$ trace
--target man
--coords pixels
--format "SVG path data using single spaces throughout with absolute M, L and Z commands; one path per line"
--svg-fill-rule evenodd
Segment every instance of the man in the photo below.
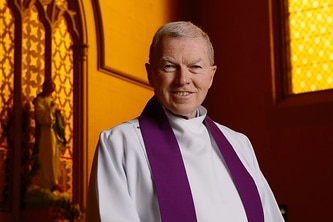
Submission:
M 214 122 L 207 115 L 207 110 L 201 105 L 205 98 L 212 83 L 217 68 L 214 64 L 214 51 L 208 36 L 201 29 L 189 22 L 173 22 L 162 26 L 154 36 L 149 53 L 149 62 L 146 66 L 149 81 L 154 90 L 154 96 L 147 104 L 140 117 L 117 126 L 101 133 L 92 169 L 88 205 L 88 221 L 141 222 L 191 222 L 195 221 L 206 222 L 240 222 L 244 221 L 257 222 L 263 221 L 272 222 L 284 221 L 270 188 L 260 170 L 252 147 L 246 136 Z

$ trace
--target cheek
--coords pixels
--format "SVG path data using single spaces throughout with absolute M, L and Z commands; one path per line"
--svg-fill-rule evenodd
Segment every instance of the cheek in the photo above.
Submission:
M 197 79 L 196 82 L 196 86 L 202 90 L 203 91 L 208 91 L 212 84 L 212 78 L 200 78 L 202 79 Z
M 149 80 L 150 84 L 153 88 L 158 88 L 160 84 L 161 81 L 157 75 L 158 74 L 151 76 Z
M 166 75 L 162 75 L 158 76 L 155 80 L 155 85 L 159 85 L 158 86 L 163 88 L 167 87 L 171 84 L 172 84 L 173 81 L 171 77 Z
M 207 78 L 206 82 L 206 86 L 207 90 L 212 86 L 213 82 L 213 75 L 211 75 Z

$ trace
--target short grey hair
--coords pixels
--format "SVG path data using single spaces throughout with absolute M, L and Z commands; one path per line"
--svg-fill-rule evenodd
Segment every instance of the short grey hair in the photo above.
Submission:
M 213 46 L 209 37 L 207 33 L 202 30 L 202 29 L 190 22 L 186 21 L 178 21 L 176 22 L 171 22 L 164 25 L 159 28 L 155 34 L 153 38 L 152 42 L 150 46 L 149 57 L 149 63 L 152 64 L 154 63 L 154 57 L 159 46 L 159 43 L 162 38 L 166 36 L 169 37 L 175 37 L 173 38 L 181 37 L 198 38 L 202 38 L 206 41 L 207 45 L 209 61 L 210 61 L 211 65 L 214 65 L 214 51 Z

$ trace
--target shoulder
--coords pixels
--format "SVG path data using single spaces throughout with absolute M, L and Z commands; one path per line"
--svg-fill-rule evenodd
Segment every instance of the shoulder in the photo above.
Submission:
M 129 120 L 125 122 L 119 124 L 108 129 L 103 130 L 100 135 L 102 136 L 100 137 L 107 137 L 117 135 L 127 134 L 135 132 L 139 129 L 139 125 L 138 120 L 136 117 L 135 119 Z
M 232 141 L 239 142 L 245 142 L 249 140 L 247 136 L 244 134 L 240 132 L 234 130 L 226 126 L 216 122 L 215 123 L 225 136 L 227 139 Z
M 255 152 L 251 143 L 248 137 L 244 134 L 240 132 L 238 132 L 226 126 L 216 123 L 219 128 L 223 134 L 229 142 L 244 164 L 248 166 L 255 164 L 256 160 Z
M 33 104 L 36 105 L 49 105 L 53 102 L 53 98 L 50 97 L 38 96 L 33 100 Z
M 40 102 L 43 98 L 44 97 L 42 97 L 38 95 L 38 96 L 34 98 L 33 103 L 35 104 Z
M 141 143 L 142 138 L 139 126 L 139 123 L 137 118 L 130 120 L 117 125 L 111 128 L 104 130 L 100 133 L 99 142 L 112 146 L 129 147 L 125 145 Z
M 134 119 L 122 123 L 111 128 L 105 130 L 101 132 L 97 146 L 97 149 L 101 156 L 108 156 L 115 161 L 123 164 L 128 161 L 132 158 L 138 159 L 145 156 L 145 152 L 144 145 L 141 133 L 139 126 L 138 119 Z

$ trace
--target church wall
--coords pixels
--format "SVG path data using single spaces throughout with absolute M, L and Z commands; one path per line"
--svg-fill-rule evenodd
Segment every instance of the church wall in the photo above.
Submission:
M 206 101 L 209 115 L 218 121 L 238 131 L 245 133 L 252 142 L 262 169 L 274 192 L 279 203 L 287 205 L 288 221 L 298 222 L 329 221 L 331 217 L 331 209 L 333 197 L 331 173 L 333 169 L 331 162 L 332 156 L 333 139 L 332 135 L 333 129 L 333 90 L 307 95 L 292 96 L 281 100 L 277 100 L 276 76 L 283 75 L 273 65 L 273 50 L 270 33 L 270 16 L 268 0 L 243 1 L 222 1 L 208 0 L 199 2 L 197 11 L 200 23 L 204 25 L 210 34 L 215 45 L 217 70 L 214 84 Z
M 148 51 L 152 36 L 155 30 L 168 19 L 167 10 L 164 10 L 167 1 L 158 1 L 148 0 L 135 5 L 137 11 L 133 12 L 133 8 L 136 1 L 127 1 L 129 10 L 121 10 L 123 6 L 117 6 L 117 3 L 107 4 L 108 1 L 100 1 L 101 6 L 102 22 L 104 30 L 104 58 L 102 58 L 98 48 L 101 40 L 98 37 L 100 30 L 96 30 L 96 13 L 90 0 L 83 0 L 87 25 L 88 63 L 87 67 L 86 88 L 85 110 L 87 125 L 85 142 L 87 151 L 86 154 L 85 176 L 84 189 L 88 190 L 88 181 L 93 158 L 99 135 L 101 131 L 112 127 L 124 121 L 137 117 L 141 112 L 145 104 L 153 94 L 153 90 L 149 87 L 145 72 L 144 63 L 148 61 Z M 108 29 L 110 21 L 115 22 L 115 25 L 120 26 L 124 20 L 124 26 L 123 30 L 118 29 L 119 33 L 114 33 L 115 30 Z M 142 16 L 136 18 L 136 20 L 131 20 L 130 13 L 138 13 Z M 127 36 L 122 38 L 122 34 L 128 32 L 133 33 L 133 36 Z M 116 59 L 117 55 L 124 57 L 121 59 Z M 126 51 L 127 55 L 123 55 L 123 51 Z

